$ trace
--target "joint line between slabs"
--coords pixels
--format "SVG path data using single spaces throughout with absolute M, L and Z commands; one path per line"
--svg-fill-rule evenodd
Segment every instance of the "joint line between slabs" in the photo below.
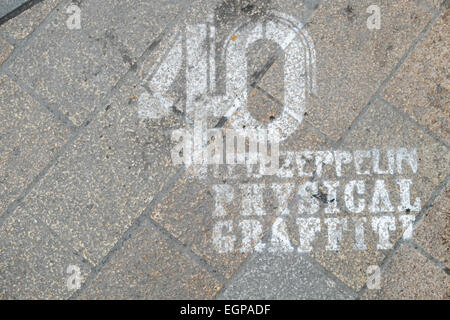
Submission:
M 51 159 L 47 165 L 34 177 L 32 181 L 24 190 L 19 197 L 10 204 L 5 212 L 0 217 L 0 228 L 6 220 L 12 215 L 17 207 L 21 204 L 23 200 L 57 162 L 61 155 L 70 150 L 73 146 L 73 144 L 83 131 L 110 100 L 117 88 L 121 86 L 126 79 L 133 73 L 133 68 L 131 65 L 130 68 L 123 74 L 96 108 L 89 114 L 87 118 L 81 126 L 77 127 L 72 136 L 68 139 L 67 143 L 63 145 L 53 159 Z M 63 6 L 68 1 L 64 1 L 56 6 L 53 10 L 33 32 L 34 35 L 39 30 L 48 22 L 55 13 L 59 7 Z M 182 17 L 182 13 L 186 11 L 181 9 L 181 13 L 174 19 L 173 23 L 169 23 L 166 28 L 162 31 L 161 35 L 167 34 L 173 25 L 178 19 Z M 17 55 L 21 51 L 22 51 L 31 38 L 31 33 L 30 36 L 20 44 L 20 50 L 15 50 L 12 55 Z M 138 63 L 142 63 L 147 57 L 150 47 L 138 58 Z M 11 56 L 7 64 L 5 62 L 0 68 L 0 72 L 12 63 Z M 64 243 L 58 235 L 57 240 Z M 83 257 L 83 255 L 76 250 L 79 256 Z M 49 225 L 43 224 L 49 228 Z M 186 9 L 186 4 L 183 8 Z
M 147 207 L 134 221 L 109 251 L 101 260 L 95 267 L 83 283 L 80 289 L 77 290 L 69 299 L 76 299 L 89 285 L 96 276 L 100 273 L 103 268 L 110 260 L 114 253 L 119 251 L 123 247 L 124 243 L 132 237 L 134 233 L 142 224 L 146 218 L 148 211 L 153 209 L 159 202 L 164 196 L 167 191 L 172 189 L 173 185 L 177 182 L 179 178 L 184 172 L 184 168 L 181 168 L 171 177 L 162 191 L 155 196 Z
M 398 108 L 394 106 L 388 101 L 382 97 L 379 96 L 378 99 L 388 106 L 390 108 L 396 113 L 402 117 L 405 120 L 411 123 L 418 129 L 422 131 L 428 135 L 432 138 L 437 142 L 448 149 L 450 149 L 450 146 L 445 142 L 438 137 L 426 127 L 420 124 L 413 119 L 408 115 Z
M 302 123 L 303 123 L 308 127 L 312 129 L 315 133 L 325 140 L 332 146 L 334 146 L 336 142 L 321 131 L 310 122 L 308 120 L 304 119 L 303 115 L 303 119 Z M 277 98 L 273 96 L 262 88 L 257 85 L 256 85 L 251 87 L 255 90 L 261 91 L 260 92 L 279 106 L 284 108 L 284 104 L 277 99 Z
M 29 0 L 24 3 L 18 7 L 14 9 L 2 17 L 0 17 L 0 26 L 6 23 L 10 20 L 18 16 L 24 12 L 29 9 L 31 9 L 36 5 L 44 1 L 45 0 Z
M 71 131 L 74 132 L 77 128 L 70 119 L 57 108 L 47 101 L 39 96 L 39 95 L 22 81 L 9 70 L 5 70 L 4 73 L 9 77 L 27 94 L 34 100 L 38 103 L 54 117 L 58 122 Z
M 370 107 L 376 99 L 376 98 L 380 96 L 382 92 L 388 84 L 410 55 L 417 47 L 418 45 L 436 22 L 443 11 L 442 7 L 440 11 L 435 13 L 431 19 L 418 36 L 413 42 L 406 52 L 400 59 L 391 72 L 381 84 L 380 86 L 372 96 L 357 116 L 353 121 L 348 129 L 343 133 L 334 146 L 336 148 L 340 147 L 345 139 L 349 134 L 356 126 L 360 120 Z
M 405 241 L 405 244 L 409 245 L 410 247 L 416 251 L 430 262 L 436 267 L 440 269 L 448 274 L 448 270 L 449 270 L 445 265 L 431 255 L 428 251 L 424 249 L 413 240 L 409 240 Z
M 15 61 L 16 57 L 20 54 L 25 50 L 27 46 L 35 37 L 37 33 L 47 25 L 50 20 L 54 17 L 61 7 L 62 7 L 70 0 L 63 0 L 60 4 L 56 5 L 53 9 L 30 33 L 25 39 L 18 41 L 14 41 L 14 49 L 9 57 L 0 67 L 0 72 L 9 68 L 11 64 Z
M 413 224 L 413 231 L 417 225 L 422 219 L 428 210 L 432 207 L 435 200 L 439 196 L 446 186 L 450 179 L 450 172 L 443 181 L 432 193 L 429 199 L 423 207 L 417 216 Z M 386 266 L 391 260 L 397 251 L 401 246 L 403 244 L 408 241 L 400 238 L 394 245 L 392 249 L 388 252 L 386 256 L 382 261 L 379 266 L 382 273 Z M 368 289 L 366 283 L 357 294 L 361 298 Z

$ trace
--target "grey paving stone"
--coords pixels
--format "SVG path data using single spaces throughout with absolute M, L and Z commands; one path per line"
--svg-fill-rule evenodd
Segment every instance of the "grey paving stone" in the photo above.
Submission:
M 249 94 L 247 102 L 247 106 L 252 116 L 260 122 L 266 125 L 273 119 L 280 116 L 280 115 L 283 110 L 283 106 L 279 104 L 266 94 L 262 91 L 258 89 L 253 89 Z
M 182 176 L 182 167 L 172 164 L 172 130 L 186 127 L 186 78 L 182 72 L 177 75 L 170 89 L 162 95 L 173 100 L 172 110 L 162 119 L 144 119 L 138 100 L 147 90 L 147 75 L 166 58 L 175 36 L 188 25 L 214 23 L 216 27 L 217 94 L 223 93 L 227 68 L 222 50 L 224 43 L 242 39 L 236 25 L 267 20 L 275 10 L 289 15 L 302 22 L 314 41 L 317 55 L 317 91 L 310 95 L 301 126 L 279 146 L 281 151 L 332 150 L 333 141 L 342 137 L 340 150 L 418 148 L 418 174 L 360 176 L 344 166 L 343 178 L 336 177 L 334 168 L 325 166 L 322 177 L 295 177 L 289 181 L 296 187 L 309 180 L 339 180 L 341 185 L 351 180 L 363 179 L 371 195 L 374 179 L 385 179 L 394 206 L 399 204 L 397 177 L 412 178 L 411 198 L 420 197 L 423 206 L 448 175 L 450 155 L 447 147 L 430 135 L 429 131 L 445 141 L 446 98 L 444 33 L 447 13 L 443 14 L 394 76 L 383 96 L 389 103 L 379 98 L 348 128 L 433 16 L 418 0 L 380 1 L 382 30 L 368 30 L 366 26 L 368 1 L 220 0 L 108 1 L 46 0 L 0 27 L 0 35 L 18 47 L 7 70 L 54 108 L 60 110 L 77 126 L 82 124 L 93 110 L 99 111 L 64 150 L 50 169 L 33 187 L 17 208 L 2 220 L 2 213 L 56 154 L 70 135 L 52 115 L 5 76 L 0 76 L 0 113 L 5 120 L 0 131 L 0 299 L 66 298 L 74 294 L 66 286 L 68 264 L 80 265 L 84 280 L 90 272 L 88 261 L 96 267 L 87 284 L 75 297 L 85 299 L 212 299 L 228 283 L 218 298 L 354 299 L 349 287 L 359 291 L 368 280 L 367 267 L 380 264 L 390 251 L 376 249 L 378 237 L 367 223 L 365 233 L 366 251 L 354 251 L 354 229 L 344 231 L 340 252 L 325 250 L 328 238 L 324 222 L 309 257 L 296 253 L 286 255 L 243 253 L 242 215 L 244 191 L 241 184 L 264 183 L 260 205 L 268 214 L 260 218 L 262 243 L 270 245 L 270 231 L 282 203 L 270 185 L 287 181 L 277 176 L 265 177 L 249 176 L 244 167 L 232 166 L 210 167 L 206 178 L 199 177 L 191 166 Z M 448 275 L 412 247 L 401 247 L 386 266 L 381 291 L 367 291 L 364 298 L 444 298 L 448 293 Z M 253 117 L 266 124 L 280 117 L 284 101 L 284 54 L 278 46 L 265 41 L 259 41 L 247 51 L 249 97 L 245 107 Z M 447 244 L 445 201 L 440 195 L 416 230 L 414 240 L 430 255 L 445 265 Z M 213 241 L 216 223 L 226 218 L 231 221 L 236 239 L 232 253 L 219 253 Z M 224 206 L 225 218 L 214 216 L 218 184 L 228 184 L 235 196 Z M 69 30 L 66 25 L 69 14 L 65 11 L 72 2 L 81 8 L 81 30 Z M 296 221 L 287 220 L 287 232 L 294 248 L 300 246 Z M 132 69 L 101 111 L 96 108 L 126 71 Z M 11 54 L 12 46 L 0 40 L 0 63 Z M 294 191 L 287 199 L 292 217 L 299 213 Z M 444 107 L 444 112 L 436 113 L 425 103 L 429 99 Z M 394 244 L 404 231 L 397 221 L 397 229 L 389 234 Z M 228 129 L 237 124 L 233 118 L 219 123 Z M 215 126 L 221 117 L 208 117 L 208 127 Z M 442 1 L 422 0 L 436 10 Z M 321 188 L 315 198 L 325 202 L 326 190 Z M 143 63 L 136 59 L 149 47 Z M 322 219 L 330 216 L 321 210 L 315 215 Z M 352 217 L 344 209 L 335 216 Z M 377 215 L 364 211 L 361 215 L 369 219 Z M 335 200 L 339 205 L 344 195 L 338 194 Z M 282 154 L 280 163 L 287 164 L 286 156 Z M 182 58 L 182 71 L 188 67 Z M 427 106 L 418 111 L 416 104 Z M 397 217 L 399 212 L 385 214 Z
M 235 36 L 234 32 L 238 26 L 257 21 L 267 21 L 274 11 L 282 11 L 286 9 L 280 1 L 268 1 L 264 2 L 235 0 L 217 1 L 195 0 L 182 18 L 183 22 L 159 42 L 150 55 L 156 57 L 164 56 L 172 44 L 169 40 L 174 41 L 172 37 L 176 36 L 177 32 L 184 32 L 185 25 L 203 24 L 207 23 L 215 25 L 215 40 L 216 54 L 215 58 L 216 68 L 216 94 L 220 95 L 225 92 L 226 65 L 224 59 L 224 44 Z M 248 88 L 249 92 L 253 89 L 251 85 L 259 75 L 263 74 L 279 53 L 279 48 L 266 41 L 258 41 L 249 47 L 247 54 L 248 64 Z M 185 77 L 177 77 L 175 84 L 170 92 L 164 93 L 166 97 L 174 101 L 182 100 L 183 106 L 185 102 Z M 143 65 L 138 68 L 139 77 L 145 77 L 159 59 L 155 58 L 146 60 Z M 296 7 L 299 15 L 306 20 L 311 15 L 312 9 L 298 2 L 287 1 Z M 219 121 L 221 117 L 214 117 L 208 113 L 208 125 L 214 127 Z M 187 69 L 183 60 L 182 70 Z M 184 107 L 181 111 L 185 111 Z
M 2 17 L 9 13 L 20 6 L 21 5 L 27 2 L 27 0 L 3 0 L 1 4 L 0 2 L 0 17 Z
M 360 1 L 347 1 L 325 1 L 320 5 L 304 28 L 314 42 L 316 57 L 316 92 L 309 96 L 309 102 L 305 118 L 335 141 L 339 139 L 389 74 L 432 17 L 430 13 L 410 0 L 392 1 L 382 1 L 378 3 L 381 9 L 381 18 L 382 22 L 380 30 L 368 30 L 367 25 L 367 20 L 370 15 L 365 10 L 374 3 L 368 0 Z M 281 57 L 266 74 L 260 85 L 266 91 L 283 102 L 283 94 L 275 84 L 282 82 L 278 75 L 283 67 L 283 61 Z M 290 15 L 295 15 L 296 11 L 291 11 Z
M 24 190 L 57 153 L 70 136 L 70 132 L 42 106 L 22 90 L 18 85 L 5 75 L 0 75 L 0 192 L 0 216 L 3 215 L 8 206 L 21 195 Z
M 364 295 L 364 299 L 379 299 L 384 300 L 388 299 L 403 300 L 440 300 L 449 298 L 449 293 L 450 278 L 445 272 L 434 265 L 419 253 L 407 245 L 402 245 L 388 264 L 381 273 L 381 282 L 379 290 L 368 290 Z
M 212 299 L 222 285 L 216 279 L 175 245 L 149 221 L 145 220 L 132 237 L 125 242 L 122 248 L 114 253 L 110 260 L 77 299 Z
M 447 49 L 450 45 L 450 41 L 446 35 L 450 33 L 450 8 L 447 8 L 440 16 L 437 22 L 433 26 L 411 54 L 395 75 L 383 93 L 384 97 L 396 107 L 404 112 L 416 121 L 426 127 L 438 137 L 449 145 L 450 141 L 450 83 L 448 77 L 448 63 L 450 55 Z
M 438 10 L 440 9 L 443 4 L 444 6 L 445 0 L 420 0 L 424 3 L 430 7 L 431 9 Z
M 29 214 L 36 215 L 53 229 L 56 234 L 69 243 L 85 257 L 95 264 L 103 258 L 127 229 L 161 190 L 167 181 L 175 172 L 175 166 L 171 163 L 170 154 L 171 147 L 169 130 L 180 125 L 178 120 L 170 118 L 156 122 L 141 121 L 138 117 L 136 98 L 139 94 L 135 79 L 129 79 L 117 92 L 110 102 L 64 153 L 24 201 L 25 209 Z
M 254 254 L 239 273 L 227 285 L 224 291 L 218 295 L 217 299 L 236 300 L 273 299 L 277 300 L 332 299 L 352 299 L 354 296 L 338 288 L 338 284 L 312 264 L 303 256 L 290 254 L 286 255 L 278 254 Z
M 19 209 L 5 221 L 0 228 L 0 299 L 67 299 L 75 292 L 69 289 L 67 285 L 69 277 L 75 273 L 67 273 L 67 269 L 70 265 L 77 266 L 80 272 L 80 283 L 83 283 L 87 276 L 91 271 L 89 264 L 78 255 L 66 247 L 44 226 L 32 216 Z
M 280 181 L 275 177 L 268 177 L 260 179 L 247 176 L 247 171 L 237 166 L 222 166 L 216 170 L 211 166 L 205 179 L 198 177 L 193 167 L 189 168 L 184 175 L 162 199 L 150 216 L 184 244 L 208 263 L 218 272 L 227 278 L 231 278 L 247 256 L 247 253 L 241 253 L 240 248 L 242 237 L 238 231 L 241 219 L 242 193 L 238 186 L 243 183 L 265 183 L 267 187 L 265 194 L 266 199 L 264 206 L 270 214 L 262 218 L 262 223 L 265 233 L 273 223 L 275 218 L 274 209 L 277 203 L 269 186 L 273 183 Z M 226 206 L 227 218 L 232 220 L 233 228 L 236 232 L 236 245 L 233 252 L 224 254 L 218 252 L 213 241 L 213 233 L 214 227 L 218 221 L 223 220 L 223 217 L 214 217 L 216 191 L 213 185 L 228 184 L 233 190 L 234 196 L 231 202 Z M 329 143 L 312 129 L 303 124 L 285 143 L 280 146 L 280 150 L 296 151 L 305 149 L 322 150 L 329 148 Z M 295 183 L 300 183 L 302 179 L 298 179 Z M 281 159 L 281 164 L 285 160 Z
M 435 201 L 432 207 L 428 210 L 423 219 L 416 227 L 414 234 L 414 238 L 415 242 L 428 252 L 431 256 L 439 261 L 448 268 L 450 268 L 450 248 L 449 244 L 450 238 L 450 188 L 448 185 Z
M 416 175 L 411 171 L 393 175 L 382 175 L 358 176 L 344 170 L 342 174 L 343 178 L 339 182 L 344 185 L 348 180 L 364 179 L 366 187 L 366 193 L 372 195 L 375 179 L 384 179 L 386 187 L 390 192 L 390 200 L 394 205 L 399 203 L 399 193 L 396 178 L 404 178 L 413 179 L 410 191 L 411 201 L 417 197 L 421 197 L 421 208 L 428 201 L 432 193 L 444 180 L 450 171 L 449 161 L 450 155 L 447 148 L 412 123 L 406 120 L 380 100 L 377 100 L 360 119 L 353 129 L 347 135 L 339 149 L 344 150 L 370 150 L 377 148 L 382 151 L 399 148 L 416 148 L 418 156 L 418 167 Z M 366 242 L 367 250 L 363 251 L 354 250 L 353 230 L 349 229 L 343 236 L 341 249 L 337 252 L 323 250 L 324 244 L 316 243 L 311 255 L 328 270 L 333 273 L 341 280 L 354 289 L 359 290 L 368 281 L 367 268 L 372 265 L 379 265 L 389 250 L 377 250 L 378 236 L 369 226 L 370 218 L 377 214 L 364 211 L 358 215 L 367 217 Z M 396 231 L 390 231 L 390 240 L 393 244 L 401 237 L 404 231 L 397 221 Z M 397 209 L 393 215 L 404 214 L 418 214 L 418 212 L 409 212 L 399 213 Z M 326 235 L 318 238 L 326 240 Z M 391 215 L 389 212 L 382 215 Z
M 84 1 L 80 3 L 82 21 L 82 29 L 86 29 L 91 37 L 101 39 L 102 43 L 108 42 L 112 45 L 120 48 L 121 57 L 129 64 L 129 60 L 133 61 L 140 56 L 147 47 L 153 43 L 167 26 L 174 22 L 174 19 L 180 11 L 185 10 L 195 1 L 191 0 L 174 0 L 152 1 L 130 0 L 125 1 L 121 0 L 111 0 L 106 11 L 104 1 L 98 0 L 92 0 L 90 1 Z
M 34 31 L 36 27 L 40 24 L 57 5 L 64 0 L 46 0 L 36 4 L 30 9 L 26 10 L 16 17 L 8 21 L 0 27 L 0 33 L 4 33 L 10 38 L 16 40 L 22 40 L 26 38 L 30 33 Z
M 105 9 L 104 2 L 99 0 L 81 2 L 81 30 L 70 30 L 66 25 L 68 15 L 63 8 L 38 32 L 19 55 L 9 69 L 44 99 L 57 107 L 76 125 L 82 124 L 90 112 L 95 108 L 117 81 L 136 61 L 146 47 L 153 42 L 183 7 L 184 1 L 149 2 L 137 1 L 114 1 Z

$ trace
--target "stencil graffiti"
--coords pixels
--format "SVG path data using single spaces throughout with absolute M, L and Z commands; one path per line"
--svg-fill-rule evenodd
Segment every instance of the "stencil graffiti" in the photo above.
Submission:
M 404 239 L 411 239 L 415 214 L 421 210 L 421 200 L 418 196 L 412 200 L 411 191 L 413 179 L 407 176 L 416 174 L 418 167 L 417 150 L 401 148 L 386 151 L 382 161 L 380 156 L 382 152 L 377 149 L 369 151 L 308 151 L 292 154 L 293 161 L 289 167 L 280 167 L 276 174 L 287 182 L 267 184 L 242 184 L 238 189 L 225 184 L 213 186 L 216 193 L 216 209 L 214 215 L 221 219 L 215 226 L 213 233 L 214 243 L 219 253 L 233 253 L 237 246 L 241 252 L 297 252 L 302 253 L 311 251 L 319 235 L 326 237 L 324 250 L 339 251 L 344 232 L 352 230 L 354 237 L 353 250 L 367 250 L 365 236 L 367 232 L 374 232 L 376 241 L 376 250 L 386 250 L 393 247 L 390 239 L 392 231 L 401 230 Z M 266 220 L 262 217 L 267 215 L 264 203 L 263 195 L 266 188 L 277 198 L 278 205 L 275 211 L 275 221 L 272 226 L 264 226 Z M 226 211 L 228 205 L 240 195 L 241 199 L 241 221 L 236 225 Z M 263 231 L 269 227 L 271 235 L 268 243 L 262 243 Z M 288 199 L 293 199 L 296 207 L 295 212 L 288 206 Z M 327 180 L 324 171 L 329 175 L 334 175 L 338 180 Z M 296 236 L 297 251 L 292 244 L 291 235 Z M 295 232 L 288 232 L 288 226 L 296 225 Z M 357 177 L 357 180 L 348 180 L 345 175 Z M 319 177 L 321 182 L 314 180 Z M 342 173 L 345 169 L 346 175 Z
M 228 178 L 233 179 L 235 168 L 239 166 L 245 170 L 246 183 L 213 183 L 215 206 L 212 213 L 215 223 L 212 230 L 212 241 L 216 251 L 223 254 L 237 252 L 311 252 L 320 237 L 326 238 L 321 243 L 326 251 L 339 251 L 345 234 L 353 230 L 353 250 L 368 250 L 367 233 L 374 233 L 377 251 L 392 248 L 391 233 L 400 229 L 405 239 L 411 238 L 415 212 L 421 210 L 421 198 L 411 198 L 411 186 L 418 167 L 417 150 L 401 148 L 390 150 L 336 150 L 291 152 L 287 151 L 280 152 L 279 145 L 294 133 L 302 123 L 307 104 L 307 96 L 315 90 L 315 54 L 313 42 L 301 24 L 293 18 L 278 12 L 271 12 L 268 19 L 241 24 L 231 31 L 220 54 L 226 64 L 225 93 L 221 95 L 217 90 L 215 25 L 211 21 L 203 24 L 189 25 L 172 39 L 173 44 L 159 67 L 151 70 L 142 85 L 147 90 L 138 99 L 138 113 L 141 118 L 153 120 L 171 115 L 176 102 L 168 93 L 178 74 L 184 72 L 186 82 L 184 119 L 188 128 L 172 131 L 172 162 L 191 168 L 190 172 L 205 180 L 210 172 L 214 180 L 220 176 L 225 180 L 220 166 L 227 166 Z M 247 106 L 248 92 L 248 75 L 247 51 L 252 44 L 260 40 L 268 40 L 278 45 L 284 53 L 284 107 L 280 115 L 265 125 L 253 117 Z M 228 119 L 229 128 L 208 128 L 209 117 Z M 228 214 L 228 208 L 235 200 L 240 201 L 240 215 L 237 220 Z M 276 199 L 276 206 L 267 209 L 265 196 L 267 192 Z M 277 180 L 269 183 L 264 179 L 269 177 Z

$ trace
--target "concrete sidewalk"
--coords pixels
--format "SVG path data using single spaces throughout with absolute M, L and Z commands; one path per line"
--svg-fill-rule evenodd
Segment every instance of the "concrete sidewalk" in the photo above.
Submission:
M 0 26 L 0 299 L 449 299 L 450 161 L 450 93 L 449 70 L 450 26 L 448 0 L 304 0 L 124 0 L 72 0 L 42 0 Z M 252 166 L 235 164 L 199 166 L 173 162 L 179 148 L 173 132 L 195 132 L 198 118 L 207 120 L 203 127 L 218 130 L 280 128 L 280 167 L 274 175 L 261 175 Z M 18 7 L 0 6 L 0 17 Z M 373 24 L 379 12 L 380 25 Z

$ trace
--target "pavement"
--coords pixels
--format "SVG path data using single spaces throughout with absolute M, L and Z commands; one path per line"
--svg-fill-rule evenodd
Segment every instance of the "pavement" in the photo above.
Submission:
M 449 78 L 450 38 L 449 2 L 444 0 L 263 0 L 113 0 L 106 2 L 99 0 L 47 0 L 39 1 L 8 1 L 0 3 L 0 299 L 448 299 L 450 295 L 450 184 L 450 82 Z M 274 174 L 261 174 L 253 165 L 174 162 L 177 155 L 186 160 L 187 148 L 180 151 L 175 134 L 187 141 L 200 119 L 204 128 L 219 130 L 279 128 L 279 166 Z M 200 148 L 206 148 L 212 140 L 201 137 Z
M 12 12 L 17 9 L 21 6 L 27 3 L 27 1 L 25 0 L 4 0 L 0 5 L 0 17 L 2 17 Z

